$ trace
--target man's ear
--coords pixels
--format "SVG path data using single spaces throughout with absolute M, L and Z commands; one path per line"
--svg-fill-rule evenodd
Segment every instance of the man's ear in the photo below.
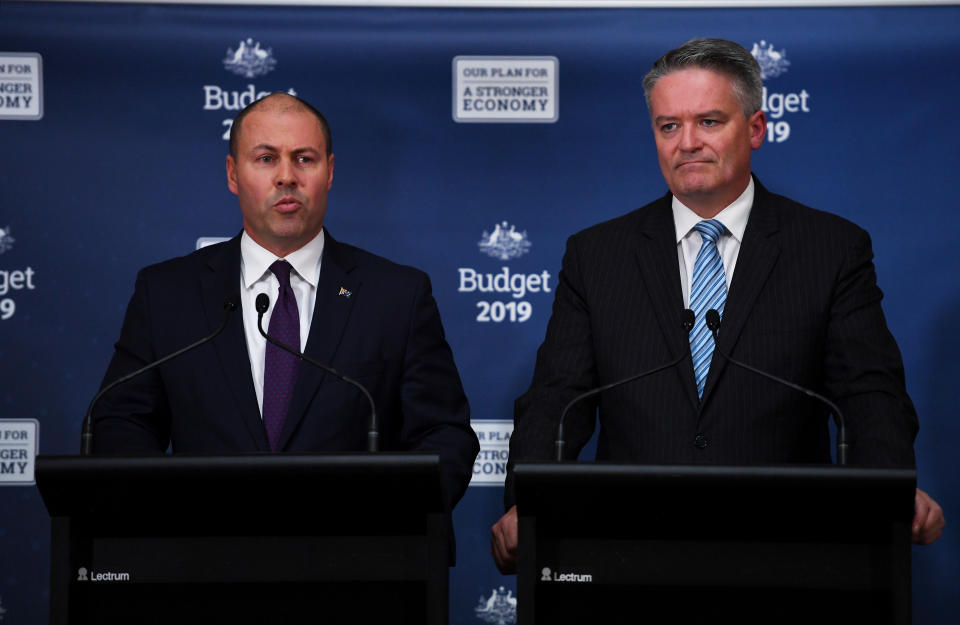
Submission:
M 236 195 L 238 192 L 237 169 L 236 162 L 232 155 L 228 154 L 226 158 L 226 171 L 228 187 L 230 191 Z
M 753 150 L 759 149 L 763 144 L 767 130 L 767 121 L 764 111 L 758 110 L 748 118 L 748 126 L 750 130 L 750 145 Z

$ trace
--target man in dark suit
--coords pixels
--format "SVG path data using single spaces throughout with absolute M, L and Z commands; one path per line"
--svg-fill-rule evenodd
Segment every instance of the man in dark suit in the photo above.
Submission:
M 732 365 L 717 353 L 704 316 L 712 308 L 722 315 L 719 349 L 742 361 L 832 397 L 846 416 L 851 463 L 876 466 L 913 466 L 917 416 L 906 391 L 900 354 L 883 316 L 868 233 L 844 219 L 806 207 L 766 190 L 751 174 L 751 152 L 763 145 L 766 129 L 759 64 L 741 45 L 721 40 L 698 39 L 659 58 L 644 81 L 660 166 L 671 193 L 640 209 L 572 236 L 569 240 L 545 341 L 539 351 L 531 389 L 517 400 L 509 463 L 551 460 L 560 412 L 571 399 L 586 391 L 689 355 L 676 366 L 582 402 L 565 419 L 567 456 L 574 459 L 592 435 L 598 407 L 600 426 L 596 458 L 616 462 L 719 464 L 830 463 L 828 410 L 812 399 Z M 505 496 L 508 511 L 492 529 L 492 554 L 503 572 L 513 571 L 517 538 L 517 518 L 509 472 Z M 918 489 L 913 530 L 916 542 L 928 543 L 939 537 L 944 522 L 939 505 Z M 689 307 L 696 315 L 690 332 L 683 327 L 682 312 Z
M 446 504 L 450 510 L 465 492 L 479 444 L 469 422 L 469 409 L 426 274 L 336 241 L 323 227 L 328 192 L 332 185 L 334 164 L 329 127 L 323 116 L 310 105 L 287 94 L 274 94 L 248 106 L 237 117 L 232 128 L 227 168 L 228 188 L 239 197 L 244 229 L 235 239 L 141 270 L 105 384 L 213 332 L 223 318 L 225 301 L 233 299 L 241 305 L 217 339 L 105 395 L 94 415 L 94 453 L 162 453 L 169 447 L 181 453 L 294 452 L 340 452 L 365 450 L 370 410 L 366 399 L 357 389 L 267 343 L 258 331 L 257 297 L 265 293 L 271 300 L 263 322 L 269 333 L 361 382 L 370 390 L 378 411 L 382 450 L 421 450 L 439 453 Z

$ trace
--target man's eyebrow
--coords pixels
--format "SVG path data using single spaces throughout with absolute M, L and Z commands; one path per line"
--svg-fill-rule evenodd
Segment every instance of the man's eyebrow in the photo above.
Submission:
M 727 118 L 728 114 L 722 110 L 718 109 L 713 109 L 705 112 L 698 113 L 694 116 L 699 119 L 708 118 Z M 654 120 L 655 123 L 659 124 L 672 121 L 679 119 L 679 116 L 667 115 L 656 116 Z
M 251 152 L 267 151 L 270 152 L 279 152 L 278 148 L 269 144 L 262 143 L 251 148 Z M 319 154 L 322 152 L 315 147 L 305 146 L 303 147 L 296 148 L 291 152 L 295 154 L 300 154 L 308 152 Z

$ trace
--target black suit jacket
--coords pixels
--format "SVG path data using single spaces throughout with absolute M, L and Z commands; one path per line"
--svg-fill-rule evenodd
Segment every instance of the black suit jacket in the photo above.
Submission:
M 469 422 L 469 409 L 426 274 L 338 242 L 327 231 L 313 317 L 304 353 L 365 384 L 376 402 L 383 450 L 424 450 L 439 453 L 446 502 L 450 510 L 465 492 L 479 446 Z M 192 453 L 268 452 L 269 448 L 256 398 L 240 310 L 233 313 L 225 330 L 217 339 L 105 395 L 95 412 L 94 453 L 164 452 L 172 443 L 173 452 Z M 221 323 L 225 300 L 240 290 L 240 241 L 240 237 L 141 270 L 115 352 L 104 379 L 104 384 L 209 334 Z M 357 389 L 302 361 L 279 443 L 280 452 L 339 452 L 364 450 L 369 421 L 369 404 Z M 341 287 L 351 292 L 351 297 L 340 296 Z
M 580 392 L 689 356 L 676 367 L 609 391 L 569 412 L 565 425 L 568 454 L 574 459 L 593 433 L 599 407 L 598 460 L 632 463 L 770 464 L 830 462 L 828 410 L 808 397 L 728 363 L 715 350 L 701 402 L 697 397 L 687 332 L 682 327 L 683 301 L 670 193 L 645 207 L 576 234 L 569 239 L 545 341 L 540 348 L 531 389 L 517 400 L 509 462 L 551 460 L 557 423 L 563 406 Z M 905 387 L 901 356 L 882 314 L 868 233 L 842 218 L 812 209 L 771 193 L 756 181 L 755 197 L 729 290 L 718 341 L 722 349 L 737 359 L 832 397 L 846 416 L 851 463 L 867 465 L 911 465 L 918 419 Z M 506 505 L 513 504 L 512 476 L 508 473 Z

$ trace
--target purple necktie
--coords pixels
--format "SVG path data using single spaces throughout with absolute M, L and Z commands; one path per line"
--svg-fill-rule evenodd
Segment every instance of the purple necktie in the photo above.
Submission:
M 267 342 L 265 356 L 263 400 L 263 420 L 271 451 L 276 451 L 297 376 L 299 361 L 296 357 Z M 279 341 L 300 350 L 300 330 L 299 315 L 296 300 L 290 284 L 290 263 L 279 259 L 269 267 L 279 281 L 279 292 L 269 323 L 268 334 Z

